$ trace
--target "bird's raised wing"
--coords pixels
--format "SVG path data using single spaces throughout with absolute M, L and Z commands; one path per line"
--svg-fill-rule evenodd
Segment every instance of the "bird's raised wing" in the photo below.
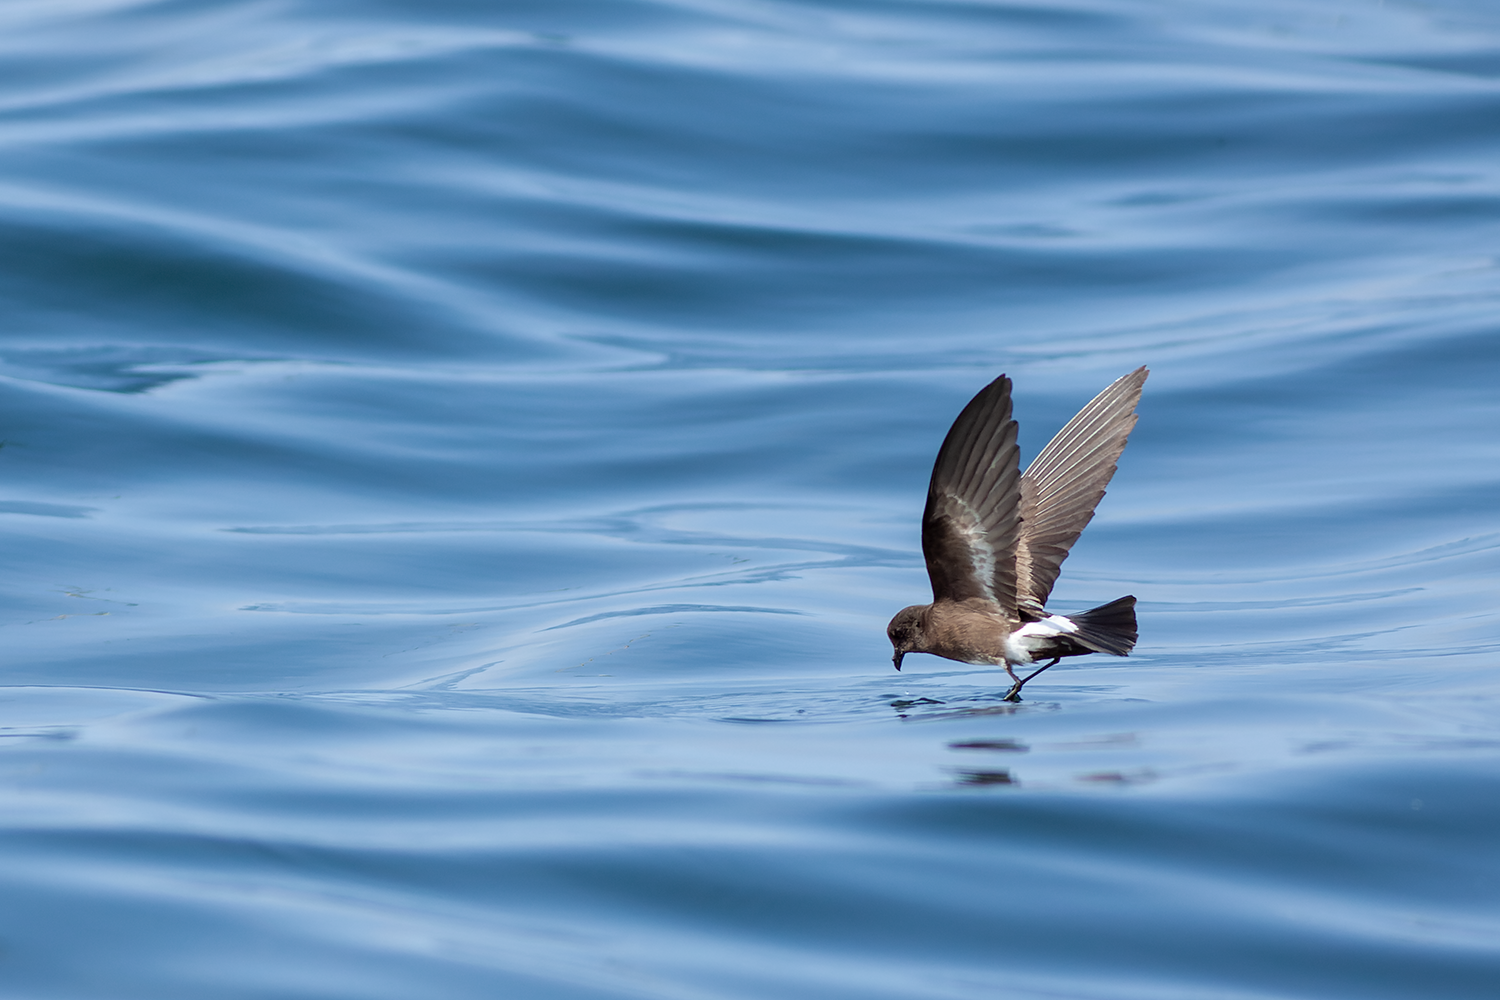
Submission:
M 1020 493 L 1019 455 L 1016 423 L 1012 418 L 1011 381 L 1002 375 L 978 393 L 961 412 L 946 437 L 935 462 L 922 527 L 923 550 L 935 600 L 961 600 L 978 597 L 997 602 L 1006 613 L 1014 613 L 1016 598 L 1016 555 Z
M 1116 469 L 1116 464 L 1137 418 L 1134 411 L 1149 371 L 1144 366 L 1116 380 L 1081 410 L 1048 444 L 1021 476 L 1020 526 L 1017 547 L 1018 610 L 1024 618 L 1042 618 L 1043 608 L 1070 549 L 1090 519 Z

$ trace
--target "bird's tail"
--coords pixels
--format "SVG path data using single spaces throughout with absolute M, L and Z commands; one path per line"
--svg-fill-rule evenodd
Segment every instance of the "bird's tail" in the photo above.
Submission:
M 1067 617 L 1079 629 L 1066 637 L 1091 651 L 1120 656 L 1127 656 L 1136 644 L 1138 635 L 1135 611 L 1136 597 L 1127 595 L 1110 603 Z

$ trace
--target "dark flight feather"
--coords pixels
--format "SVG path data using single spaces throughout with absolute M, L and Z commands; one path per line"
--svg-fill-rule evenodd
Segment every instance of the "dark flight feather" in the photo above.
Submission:
M 962 411 L 944 440 L 934 466 L 922 528 L 923 549 L 935 601 L 959 601 L 978 597 L 998 604 L 1007 615 L 1015 612 L 1017 592 L 1016 572 L 1021 486 L 1016 422 L 1012 418 L 1011 381 L 1003 375 L 979 392 Z
M 1020 481 L 1020 527 L 1015 545 L 1018 612 L 1025 618 L 1035 621 L 1044 615 L 1042 610 L 1072 545 L 1091 519 L 1111 479 L 1130 432 L 1137 420 L 1135 412 L 1148 372 L 1144 366 L 1116 380 L 1088 404 L 1054 437 L 1027 469 Z

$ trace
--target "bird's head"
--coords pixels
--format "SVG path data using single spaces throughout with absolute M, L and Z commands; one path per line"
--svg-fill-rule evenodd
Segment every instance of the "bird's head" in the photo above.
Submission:
M 911 606 L 900 611 L 889 623 L 887 633 L 893 647 L 893 664 L 899 672 L 905 654 L 914 651 L 922 651 L 926 645 L 922 625 L 925 612 L 928 606 Z

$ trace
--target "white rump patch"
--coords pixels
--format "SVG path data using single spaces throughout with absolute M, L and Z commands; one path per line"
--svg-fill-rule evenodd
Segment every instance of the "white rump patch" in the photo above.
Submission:
M 1028 664 L 1034 662 L 1034 653 L 1046 645 L 1049 640 L 1059 635 L 1079 632 L 1078 626 L 1069 619 L 1060 615 L 1052 615 L 1039 621 L 1027 623 L 1007 636 L 1004 645 L 1005 659 L 1012 664 Z
M 1079 627 L 1069 619 L 1060 615 L 1052 615 L 1039 621 L 1028 623 L 1012 634 L 1019 637 L 1050 637 L 1062 634 L 1076 633 Z

